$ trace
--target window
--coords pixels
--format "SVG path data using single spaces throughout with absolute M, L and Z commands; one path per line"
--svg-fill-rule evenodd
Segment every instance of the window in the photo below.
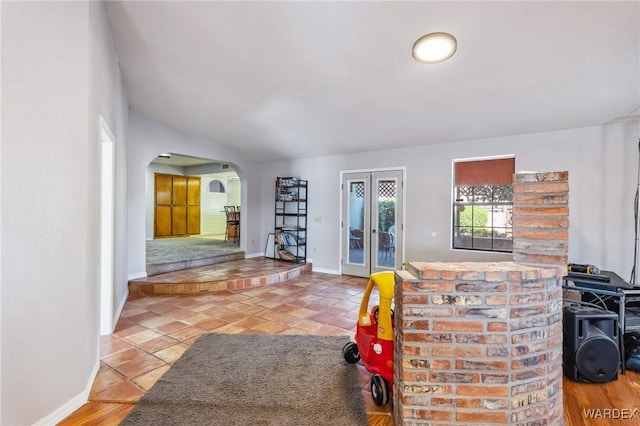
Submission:
M 477 250 L 503 252 L 512 252 L 513 245 L 512 224 L 513 197 L 512 182 L 515 169 L 515 157 L 505 158 L 467 161 L 463 160 L 454 160 L 454 171 L 452 241 L 452 248 L 456 249 Z
M 209 182 L 209 187 L 208 185 L 209 192 L 226 193 L 224 185 L 221 180 L 214 179 Z

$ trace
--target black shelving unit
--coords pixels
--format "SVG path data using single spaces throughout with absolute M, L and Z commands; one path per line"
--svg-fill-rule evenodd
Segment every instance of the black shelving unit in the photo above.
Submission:
M 279 260 L 300 263 L 306 263 L 307 237 L 306 233 L 307 223 L 307 213 L 308 181 L 295 177 L 277 177 L 275 187 L 275 220 L 274 257 Z

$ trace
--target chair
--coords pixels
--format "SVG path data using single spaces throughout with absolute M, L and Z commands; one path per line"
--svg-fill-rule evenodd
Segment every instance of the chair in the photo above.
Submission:
M 395 251 L 396 233 L 396 225 L 391 225 L 393 226 L 389 227 L 388 232 L 390 236 L 390 245 Z
M 395 246 L 394 245 L 393 240 L 388 232 L 380 231 L 378 234 L 378 251 L 379 255 L 383 253 L 384 257 L 383 260 L 386 261 L 391 253 L 391 252 L 395 250 Z
M 363 231 L 358 229 L 351 229 L 350 232 L 350 244 L 351 248 L 362 248 Z
M 239 241 L 240 227 L 240 213 L 239 208 L 237 211 L 235 206 L 224 206 L 224 210 L 226 215 L 226 221 L 225 242 L 232 238 L 235 244 Z

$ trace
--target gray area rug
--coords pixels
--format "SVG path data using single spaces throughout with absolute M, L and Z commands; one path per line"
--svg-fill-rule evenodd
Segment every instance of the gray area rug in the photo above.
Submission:
M 303 426 L 307 425 L 330 426 L 355 426 L 368 424 L 356 365 L 345 363 L 341 350 L 349 337 L 324 336 L 207 334 L 202 336 L 144 396 L 120 425 L 254 425 Z

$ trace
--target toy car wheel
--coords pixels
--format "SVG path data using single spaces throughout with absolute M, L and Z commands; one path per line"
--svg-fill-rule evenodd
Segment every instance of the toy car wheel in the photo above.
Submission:
M 389 400 L 389 391 L 388 386 L 385 380 L 379 375 L 374 375 L 371 379 L 371 391 L 373 398 L 374 403 L 379 406 L 383 406 L 387 404 Z
M 360 361 L 361 357 L 356 343 L 352 342 L 348 342 L 343 348 L 342 352 L 344 357 L 345 361 L 352 364 Z

